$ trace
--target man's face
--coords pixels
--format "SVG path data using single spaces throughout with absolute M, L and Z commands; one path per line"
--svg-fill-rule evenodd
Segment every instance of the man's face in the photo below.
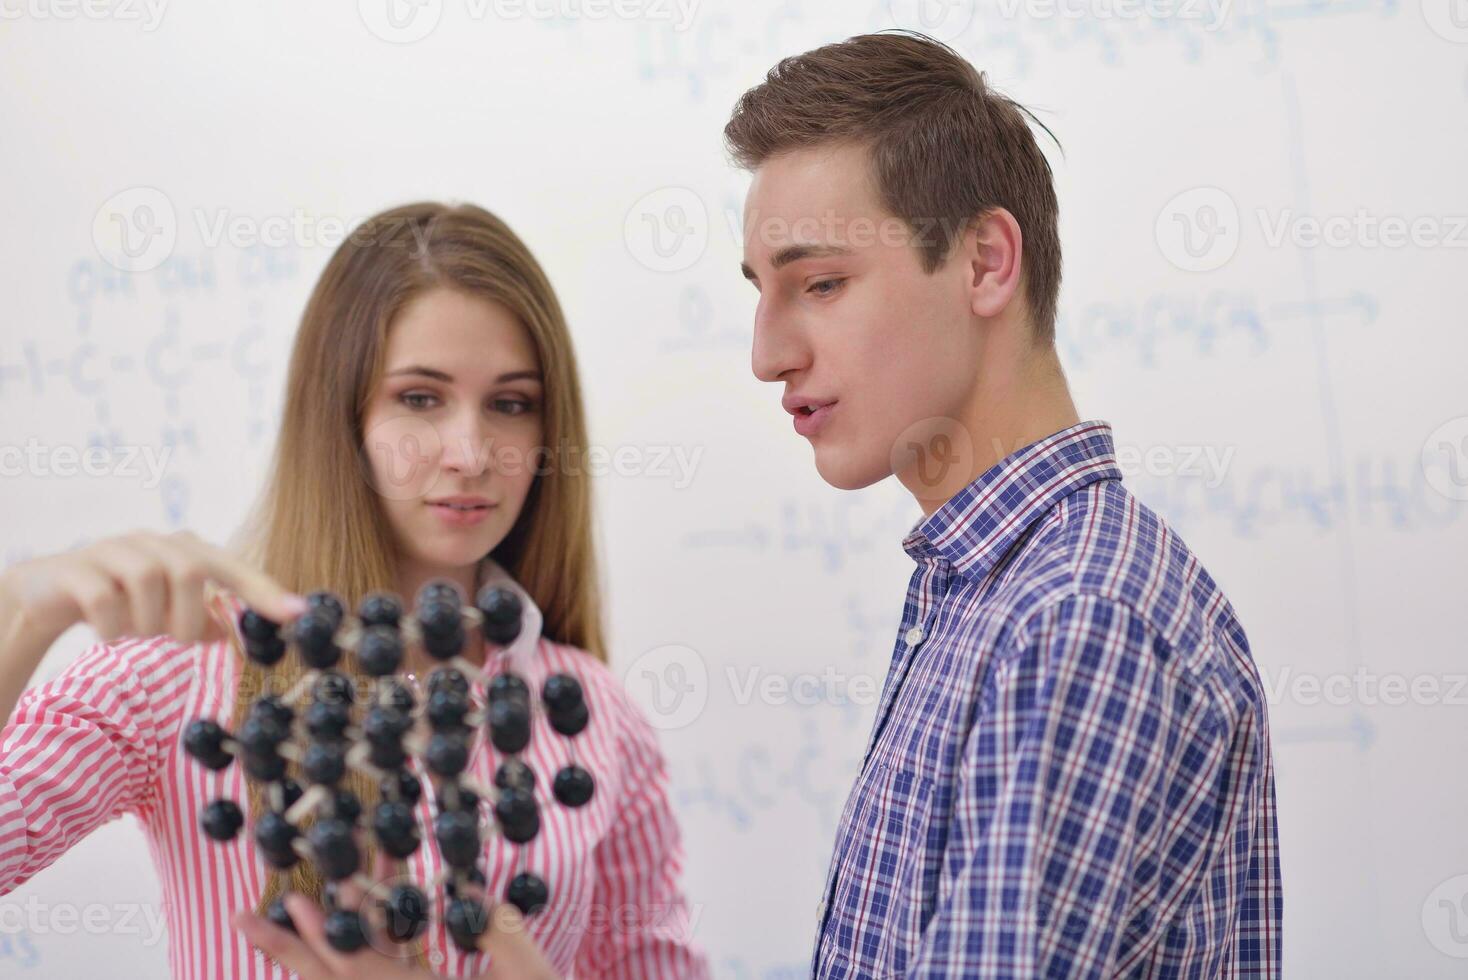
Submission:
M 970 306 L 971 268 L 955 255 L 931 274 L 924 272 L 915 234 L 939 235 L 938 230 L 910 229 L 881 205 L 869 172 L 867 152 L 863 147 L 838 146 L 788 152 L 767 160 L 755 173 L 745 204 L 744 274 L 758 288 L 751 367 L 759 380 L 783 382 L 786 402 L 801 398 L 829 406 L 806 418 L 796 415 L 793 427 L 812 443 L 820 476 L 836 488 L 856 490 L 923 462 L 914 458 L 914 446 L 931 444 L 933 432 L 965 416 L 977 375 L 980 336 Z

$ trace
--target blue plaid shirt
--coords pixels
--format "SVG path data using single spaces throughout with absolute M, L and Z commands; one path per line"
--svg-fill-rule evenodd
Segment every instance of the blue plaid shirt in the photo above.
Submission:
M 1005 457 L 914 528 L 902 544 L 916 564 L 864 764 L 844 809 L 823 900 L 813 968 L 820 978 L 941 977 L 1276 977 L 1280 974 L 1282 901 L 1271 752 L 1265 698 L 1241 623 L 1218 586 L 1176 533 L 1123 487 L 1108 423 L 1090 420 L 1066 429 Z

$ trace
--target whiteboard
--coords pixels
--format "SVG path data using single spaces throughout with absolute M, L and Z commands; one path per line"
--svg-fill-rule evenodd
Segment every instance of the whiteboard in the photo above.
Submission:
M 731 103 L 779 57 L 882 26 L 921 26 L 949 40 L 1051 127 L 1066 260 L 1058 343 L 1082 416 L 1112 422 L 1128 484 L 1190 543 L 1238 608 L 1272 699 L 1290 976 L 1461 976 L 1468 953 L 1468 713 L 1461 622 L 1468 534 L 1464 162 L 1468 155 L 1468 24 L 1460 0 L 950 2 L 525 2 L 191 5 L 6 0 L 0 7 L 4 326 L 0 338 L 0 435 L 6 564 L 142 525 L 226 539 L 251 502 L 277 425 L 288 347 L 311 285 L 346 226 L 380 209 L 419 199 L 471 200 L 504 216 L 545 264 L 575 332 L 595 444 L 658 452 L 665 463 L 630 475 L 606 461 L 596 489 L 614 665 L 662 733 L 688 847 L 685 885 L 719 977 L 775 978 L 805 975 L 836 821 L 868 734 L 912 565 L 899 543 L 920 512 L 894 481 L 853 493 L 825 486 L 769 387 L 749 372 L 753 292 L 739 275 L 738 217 L 748 177 L 727 165 L 719 139 Z M 104 961 L 121 977 L 166 973 L 160 892 L 135 821 L 109 824 L 0 904 L 0 975 L 73 977 Z M 60 475 L 65 449 L 151 450 L 160 467 Z M 92 638 L 80 627 L 63 638 L 36 677 L 52 676 Z M 119 270 L 117 215 L 153 236 Z

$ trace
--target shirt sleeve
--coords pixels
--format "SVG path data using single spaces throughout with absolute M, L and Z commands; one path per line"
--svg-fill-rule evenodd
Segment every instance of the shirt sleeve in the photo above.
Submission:
M 163 636 L 90 646 L 56 678 L 25 690 L 0 735 L 0 895 L 7 894 L 45 868 L 101 824 L 150 805 L 159 768 L 179 729 L 180 696 L 195 673 L 178 653 L 187 649 Z
M 1168 666 L 1168 647 L 1148 624 L 1125 603 L 1097 596 L 1071 596 L 1034 615 L 1009 655 L 997 657 L 983 692 L 978 716 L 966 741 L 950 840 L 944 855 L 938 903 L 908 970 L 909 977 L 1108 977 L 1126 971 L 1125 952 L 1171 919 L 1195 880 L 1215 823 L 1214 792 L 1225 749 L 1210 707 Z
M 578 950 L 574 975 L 599 980 L 700 980 L 711 976 L 705 951 L 693 939 L 693 922 L 680 884 L 683 862 L 681 833 L 670 801 L 668 773 L 655 731 L 635 706 L 628 700 L 622 743 L 627 797 L 606 836 L 597 844 L 594 857 L 596 877 L 592 902 L 598 919 L 587 932 Z

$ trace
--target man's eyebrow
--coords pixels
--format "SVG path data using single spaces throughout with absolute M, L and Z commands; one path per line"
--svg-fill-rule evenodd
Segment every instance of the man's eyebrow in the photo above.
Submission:
M 410 365 L 387 372 L 387 377 L 411 374 L 425 377 L 447 383 L 452 383 L 454 379 L 450 374 L 437 369 L 419 365 Z M 520 370 L 502 374 L 496 379 L 496 383 L 504 383 L 515 380 L 528 379 L 537 381 L 541 380 L 540 372 L 536 370 Z
M 844 246 L 816 244 L 798 244 L 784 247 L 771 256 L 771 265 L 777 270 L 794 262 L 810 258 L 819 258 L 851 255 L 853 250 Z M 745 278 L 752 280 L 756 277 L 748 262 L 743 262 L 740 267 Z

